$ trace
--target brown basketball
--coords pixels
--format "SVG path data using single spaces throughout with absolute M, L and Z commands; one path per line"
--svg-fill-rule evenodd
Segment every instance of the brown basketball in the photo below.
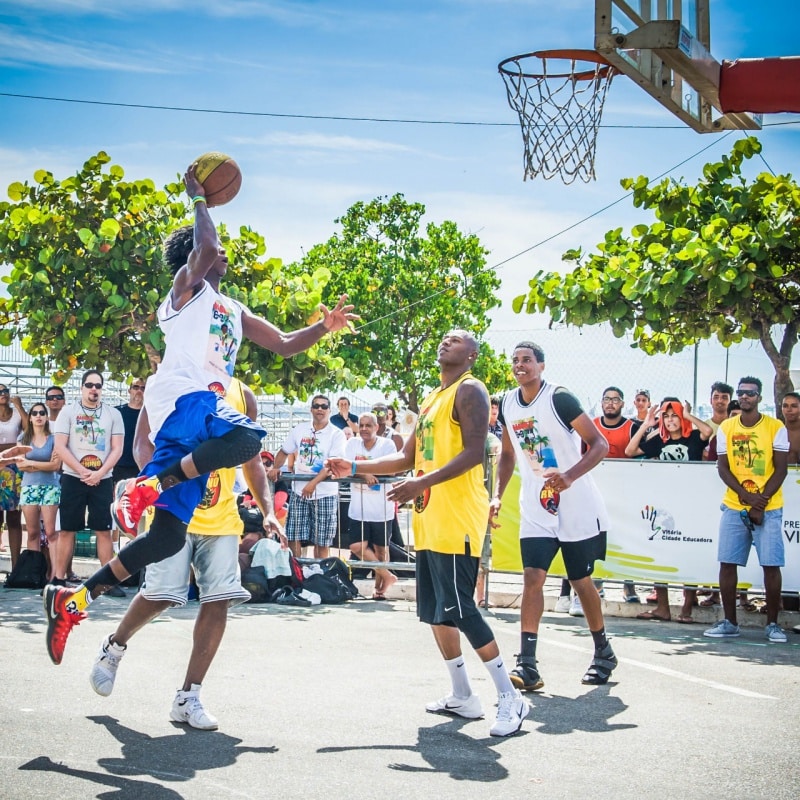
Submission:
M 210 152 L 200 156 L 196 161 L 196 169 L 195 174 L 205 190 L 206 203 L 210 207 L 226 204 L 236 196 L 241 188 L 242 174 L 235 160 L 225 154 L 218 152 Z

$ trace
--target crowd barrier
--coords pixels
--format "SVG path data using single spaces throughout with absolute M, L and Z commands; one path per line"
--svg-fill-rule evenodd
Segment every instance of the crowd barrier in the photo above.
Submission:
M 674 463 L 651 460 L 609 460 L 602 461 L 591 473 L 604 497 L 610 519 L 606 561 L 596 563 L 594 576 L 603 579 L 679 585 L 715 586 L 718 582 L 717 542 L 721 500 L 726 489 L 717 473 L 716 464 L 705 462 Z M 516 470 L 504 495 L 499 527 L 492 534 L 492 569 L 501 572 L 522 572 L 519 548 L 519 474 Z M 784 591 L 800 592 L 800 468 L 792 466 L 783 485 L 784 506 L 783 525 L 786 565 L 782 571 Z M 740 586 L 763 591 L 763 574 L 753 548 L 746 567 L 739 570 Z M 559 556 L 549 574 L 564 577 L 564 566 Z

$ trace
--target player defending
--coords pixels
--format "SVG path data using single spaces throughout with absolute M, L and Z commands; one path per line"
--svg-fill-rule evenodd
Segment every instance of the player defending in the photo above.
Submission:
M 409 436 L 401 452 L 366 461 L 350 461 L 334 457 L 327 464 L 336 477 L 364 474 L 392 474 L 414 468 L 414 476 L 395 483 L 386 498 L 401 503 L 414 501 L 414 534 L 417 557 L 417 612 L 421 621 L 429 625 L 450 673 L 453 693 L 426 705 L 427 711 L 476 719 L 484 716 L 479 697 L 473 694 L 462 653 L 460 634 L 463 633 L 488 670 L 498 693 L 497 717 L 489 732 L 494 736 L 514 735 L 531 709 L 511 683 L 494 636 L 476 606 L 474 596 L 483 539 L 487 526 L 488 498 L 483 482 L 483 463 L 489 416 L 489 396 L 484 385 L 469 372 L 478 355 L 478 343 L 468 331 L 456 330 L 445 335 L 438 349 L 441 385 L 423 400 L 414 438 Z
M 165 337 L 165 353 L 158 371 L 148 382 L 145 404 L 156 451 L 140 477 L 118 485 L 112 510 L 118 526 L 133 537 L 145 508 L 155 506 L 154 520 L 148 534 L 133 541 L 121 553 L 76 589 L 46 586 L 43 597 L 48 624 L 47 645 L 52 662 L 60 664 L 71 628 L 86 617 L 86 608 L 95 598 L 151 563 L 158 562 L 180 551 L 186 539 L 187 525 L 203 495 L 209 472 L 243 464 L 259 453 L 265 431 L 245 415 L 233 409 L 222 398 L 233 374 L 237 352 L 243 337 L 286 358 L 306 350 L 326 334 L 348 327 L 356 317 L 342 295 L 333 311 L 321 306 L 323 317 L 318 323 L 287 334 L 218 290 L 228 267 L 227 254 L 220 244 L 205 201 L 204 190 L 191 165 L 184 176 L 185 188 L 194 205 L 195 224 L 174 231 L 164 243 L 164 254 L 174 276 L 171 292 L 158 309 L 158 320 Z
M 607 455 L 608 443 L 583 410 L 577 398 L 564 388 L 546 383 L 541 376 L 545 366 L 543 349 L 531 342 L 522 342 L 515 347 L 512 358 L 513 373 L 519 387 L 503 396 L 500 418 L 503 428 L 502 449 L 498 465 L 495 495 L 490 504 L 490 518 L 496 518 L 501 506 L 501 498 L 513 474 L 515 461 L 519 462 L 522 486 L 520 496 L 520 541 L 524 578 L 521 612 L 521 649 L 510 677 L 516 687 L 524 691 L 536 691 L 544 685 L 537 669 L 536 652 L 539 626 L 543 610 L 543 588 L 548 569 L 560 547 L 568 577 L 579 597 L 594 643 L 594 657 L 582 680 L 583 684 L 598 685 L 606 683 L 618 662 L 606 636 L 600 598 L 591 578 L 595 560 L 605 559 L 607 520 L 606 509 L 593 480 L 587 473 Z M 581 440 L 588 448 L 581 456 Z

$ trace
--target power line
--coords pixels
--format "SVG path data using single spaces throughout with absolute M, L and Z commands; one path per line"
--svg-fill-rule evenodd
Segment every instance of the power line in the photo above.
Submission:
M 477 127 L 519 127 L 518 122 L 496 122 L 468 120 L 445 120 L 406 118 L 395 118 L 289 113 L 196 107 L 174 106 L 140 103 L 133 103 L 35 95 L 6 92 L 0 92 L 0 96 L 19 99 L 120 108 L 161 111 L 270 118 L 381 123 L 415 125 L 429 125 Z M 684 129 L 685 125 L 628 125 L 602 124 L 598 127 L 609 129 L 623 129 L 672 130 Z M 800 119 L 786 122 L 769 123 L 763 127 L 775 125 L 800 125 Z M 553 125 L 558 128 L 563 126 Z

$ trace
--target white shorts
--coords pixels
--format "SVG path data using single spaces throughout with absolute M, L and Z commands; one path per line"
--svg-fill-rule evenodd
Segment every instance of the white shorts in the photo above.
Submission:
M 145 599 L 153 601 L 167 601 L 176 606 L 185 605 L 189 596 L 190 566 L 194 568 L 200 603 L 206 603 L 227 600 L 231 606 L 248 601 L 252 595 L 242 587 L 238 558 L 239 537 L 235 535 L 212 536 L 189 533 L 181 551 L 162 561 L 147 565 L 141 593 Z

